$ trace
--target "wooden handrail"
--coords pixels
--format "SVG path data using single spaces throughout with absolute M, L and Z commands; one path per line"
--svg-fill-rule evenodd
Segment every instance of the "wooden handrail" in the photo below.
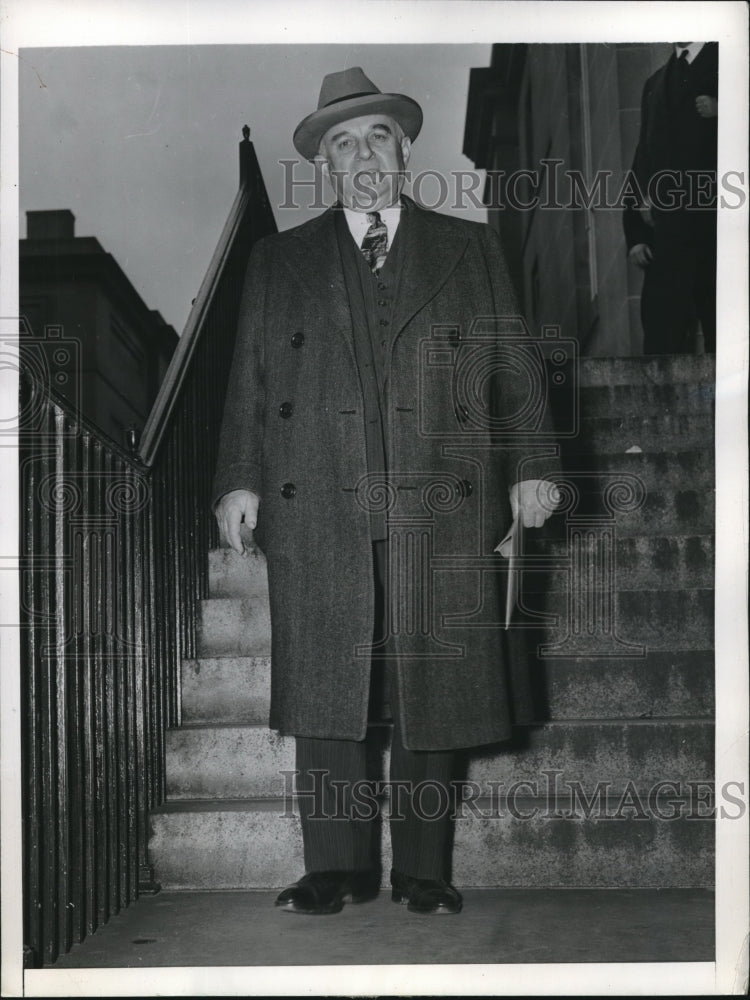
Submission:
M 178 399 L 192 359 L 199 336 L 238 231 L 254 191 L 252 165 L 258 166 L 253 153 L 249 126 L 243 126 L 243 139 L 240 143 L 240 185 L 208 268 L 192 306 L 186 324 L 150 412 L 141 437 L 138 449 L 139 459 L 148 467 L 152 466 Z

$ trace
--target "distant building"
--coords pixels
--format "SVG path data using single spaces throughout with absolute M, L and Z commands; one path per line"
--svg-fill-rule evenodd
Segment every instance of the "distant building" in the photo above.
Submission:
M 58 336 L 78 343 L 78 373 L 70 370 L 67 378 L 51 381 L 55 389 L 72 403 L 78 402 L 82 414 L 119 445 L 126 446 L 128 428 L 141 432 L 179 338 L 158 312 L 147 307 L 115 259 L 105 251 L 96 238 L 75 236 L 73 214 L 69 210 L 27 211 L 27 237 L 20 240 L 20 312 L 33 339 Z M 55 352 L 46 351 L 48 359 Z
M 639 131 L 641 97 L 644 81 L 670 56 L 670 44 L 494 44 L 490 67 L 471 69 L 463 152 L 479 167 L 489 171 L 484 196 L 490 222 L 502 236 L 511 262 L 512 275 L 528 321 L 538 330 L 542 325 L 560 325 L 564 335 L 578 338 L 582 354 L 623 356 L 643 353 L 639 307 L 642 273 L 627 262 L 620 209 L 605 206 L 618 196 L 633 159 Z M 554 207 L 571 203 L 571 184 L 565 172 L 575 172 L 591 195 L 576 196 L 577 208 Z M 520 170 L 530 174 L 516 174 L 513 191 L 507 188 L 508 178 Z M 596 179 L 607 188 L 598 197 Z

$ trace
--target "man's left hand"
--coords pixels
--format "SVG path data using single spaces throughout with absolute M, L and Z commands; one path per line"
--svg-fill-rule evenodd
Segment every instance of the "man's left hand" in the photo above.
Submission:
M 510 490 L 510 498 L 511 508 L 514 520 L 521 516 L 523 527 L 542 527 L 560 501 L 561 497 L 560 492 L 555 484 L 546 480 L 526 480 L 513 485 Z

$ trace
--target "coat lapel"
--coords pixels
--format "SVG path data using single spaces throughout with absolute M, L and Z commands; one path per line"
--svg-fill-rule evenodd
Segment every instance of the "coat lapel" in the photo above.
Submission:
M 653 106 L 656 110 L 652 123 L 652 132 L 654 128 L 659 135 L 668 120 L 669 97 L 668 92 L 668 76 L 670 72 L 672 63 L 677 61 L 674 53 L 667 62 L 657 72 L 654 79 L 653 90 Z
M 393 344 L 406 325 L 441 289 L 460 260 L 468 242 L 468 235 L 456 240 L 455 228 L 444 224 L 440 215 L 421 208 L 409 199 L 403 198 L 408 214 L 406 230 L 406 243 L 403 249 L 403 267 L 399 282 L 399 291 L 394 313 Z
M 399 292 L 394 312 L 392 345 L 409 321 L 439 292 L 462 257 L 468 242 L 468 235 L 456 240 L 455 227 L 444 224 L 439 214 L 421 208 L 408 198 L 403 198 L 409 216 L 405 230 L 406 243 L 403 249 L 403 268 L 399 281 Z M 317 311 L 343 338 L 355 366 L 351 317 L 336 233 L 333 209 L 329 209 L 312 222 L 300 228 L 290 241 L 284 262 L 291 275 L 304 289 L 311 309 Z
M 284 263 L 293 277 L 304 289 L 310 309 L 318 312 L 328 325 L 334 328 L 346 343 L 352 359 L 356 365 L 353 345 L 351 317 L 335 227 L 334 212 L 332 207 L 308 225 L 301 227 L 289 243 Z

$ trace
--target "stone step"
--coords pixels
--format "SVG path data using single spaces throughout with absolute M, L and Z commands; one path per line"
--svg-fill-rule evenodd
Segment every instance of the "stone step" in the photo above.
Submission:
M 592 791 L 598 782 L 609 782 L 618 792 L 631 780 L 642 790 L 661 780 L 708 780 L 713 770 L 713 726 L 709 721 L 690 719 L 665 720 L 571 721 L 546 723 L 521 729 L 513 745 L 501 745 L 480 751 L 472 751 L 465 755 L 465 777 L 484 786 L 487 781 L 503 782 L 507 787 L 520 780 L 546 787 L 544 771 L 561 770 L 561 781 L 580 781 Z M 186 726 L 166 732 L 167 797 L 171 800 L 261 798 L 281 797 L 292 792 L 295 757 L 293 738 L 282 737 L 265 726 Z M 387 766 L 389 726 L 377 726 L 371 738 L 373 768 Z
M 559 772 L 558 784 L 581 782 L 589 797 L 600 782 L 611 786 L 612 791 L 621 792 L 631 780 L 636 788 L 645 791 L 661 780 L 688 781 L 709 781 L 713 775 L 714 753 L 713 724 L 707 720 L 686 719 L 656 720 L 569 720 L 522 728 L 512 751 L 505 750 L 499 745 L 490 752 L 475 750 L 467 753 L 466 779 L 479 783 L 483 794 L 489 794 L 488 782 L 503 782 L 506 788 L 521 780 L 530 782 L 533 790 L 524 787 L 524 794 L 545 795 L 556 780 L 544 772 Z
M 624 418 L 647 417 L 655 418 L 680 415 L 711 415 L 715 401 L 715 364 L 712 358 L 640 358 L 612 359 L 592 358 L 581 359 L 580 367 L 548 365 L 548 389 L 551 409 L 556 427 L 563 433 L 568 433 L 587 418 L 620 416 Z
M 550 592 L 543 594 L 523 591 L 514 620 L 516 627 L 537 624 L 541 615 L 554 616 L 554 621 L 544 628 L 544 644 L 555 647 L 565 642 L 564 649 L 541 649 L 543 658 L 559 655 L 618 655 L 618 644 L 643 647 L 643 652 L 706 649 L 713 648 L 714 606 L 714 591 L 707 589 L 669 591 L 627 590 L 614 593 L 613 621 L 608 626 L 605 595 L 593 593 L 578 604 L 564 592 Z
M 541 691 L 547 718 L 554 720 L 572 719 L 662 718 L 673 716 L 711 717 L 714 710 L 714 654 L 712 650 L 650 652 L 641 659 L 613 658 L 587 658 L 553 659 L 535 663 L 536 686 Z
M 709 381 L 684 383 L 660 383 L 622 384 L 610 383 L 586 386 L 580 389 L 580 412 L 584 418 L 606 417 L 610 418 L 615 414 L 634 415 L 638 414 L 674 416 L 685 414 L 713 414 L 715 402 L 715 386 L 713 378 Z
M 255 657 L 249 656 L 230 656 L 199 659 L 183 659 L 181 677 L 182 721 L 188 724 L 248 724 L 252 723 L 267 724 L 269 715 L 270 693 L 270 656 Z
M 641 506 L 631 511 L 619 511 L 610 518 L 618 538 L 632 538 L 642 536 L 659 536 L 663 537 L 713 535 L 715 526 L 714 515 L 714 487 L 694 489 L 690 487 L 685 489 L 649 489 Z M 559 514 L 549 519 L 542 530 L 534 530 L 534 536 L 541 538 L 566 538 L 567 523 L 565 515 Z M 602 515 L 600 499 L 601 493 L 597 493 L 576 519 L 579 526 L 584 520 L 597 528 L 601 522 L 597 519 Z
M 201 601 L 197 633 L 197 647 L 198 657 L 247 656 L 261 657 L 270 654 L 271 644 L 271 627 L 268 594 L 253 598 L 209 598 Z
M 209 594 L 211 598 L 249 598 L 266 594 L 268 589 L 266 559 L 264 553 L 252 542 L 246 557 L 242 557 L 230 548 L 219 548 L 209 552 Z
M 696 536 L 634 536 L 616 539 L 615 577 L 617 590 L 645 589 L 649 590 L 670 589 L 714 588 L 714 538 L 709 535 Z M 531 591 L 568 589 L 567 568 L 542 570 L 524 570 L 522 587 Z M 533 532 L 527 534 L 526 554 L 530 557 L 543 557 L 563 561 L 573 556 L 568 540 L 544 538 L 535 541 Z
M 663 493 L 669 490 L 682 491 L 686 489 L 701 490 L 707 493 L 713 490 L 715 483 L 713 452 L 702 447 L 676 451 L 631 453 L 618 453 L 604 452 L 594 455 L 587 452 L 578 453 L 571 451 L 563 459 L 563 477 L 571 479 L 581 492 L 600 492 L 602 477 L 608 486 L 618 474 L 637 477 L 646 492 L 657 491 Z M 571 442 L 566 447 L 575 448 L 576 442 Z
M 714 653 L 710 650 L 650 652 L 641 658 L 558 658 L 534 662 L 535 684 L 545 708 L 542 717 L 549 720 L 576 719 L 610 719 L 683 716 L 708 717 L 714 710 Z M 270 657 L 225 657 L 184 661 L 182 673 L 182 719 L 185 724 L 247 725 L 267 725 L 270 701 Z
M 590 357 L 581 359 L 579 371 L 581 386 L 644 385 L 661 385 L 714 383 L 715 377 L 715 357 L 710 355 L 666 355 L 662 356 L 606 357 Z
M 282 737 L 265 725 L 236 725 L 184 726 L 166 732 L 166 765 L 167 795 L 169 799 L 202 798 L 236 798 L 251 797 L 270 798 L 284 795 L 291 786 L 284 772 L 293 772 L 295 765 L 294 738 Z
M 624 643 L 645 646 L 652 650 L 671 649 L 704 649 L 713 646 L 714 597 L 712 589 L 664 590 L 617 590 L 614 602 L 615 623 L 614 635 Z M 231 599 L 209 599 L 202 601 L 197 643 L 199 659 L 238 656 L 261 657 L 270 654 L 271 632 L 270 615 L 267 597 L 249 600 Z M 616 653 L 616 644 L 610 645 L 605 635 L 603 643 L 587 634 L 577 635 L 581 630 L 571 616 L 579 610 L 575 607 L 569 610 L 567 590 L 537 592 L 524 586 L 515 620 L 516 627 L 544 627 L 548 634 L 544 641 L 555 645 L 571 633 L 567 655 L 577 655 L 577 650 L 593 655 L 606 652 Z
M 639 415 L 625 410 L 625 416 L 584 416 L 575 447 L 576 451 L 603 453 L 626 453 L 635 447 L 646 453 L 680 452 L 699 448 L 707 450 L 712 449 L 714 444 L 714 422 L 713 413 L 664 415 Z
M 615 521 L 618 537 L 624 538 L 642 535 L 669 536 L 683 536 L 712 534 L 714 530 L 714 493 L 712 488 L 708 488 L 661 491 L 657 489 L 649 491 L 641 508 L 633 512 L 616 514 Z
M 711 588 L 685 588 L 678 590 L 643 590 L 627 589 L 618 582 L 615 605 L 619 637 L 629 642 L 646 643 L 653 649 L 676 648 L 689 649 L 710 647 L 713 643 L 713 592 Z M 200 659 L 216 657 L 261 657 L 270 654 L 270 616 L 267 596 L 244 600 L 236 598 L 208 599 L 201 602 L 198 635 L 198 651 Z M 546 587 L 543 593 L 539 591 L 538 577 L 532 577 L 532 585 L 524 585 L 522 596 L 523 606 L 529 613 L 518 621 L 534 624 L 538 615 L 559 616 L 559 624 L 550 623 L 550 627 L 557 633 L 566 627 L 567 595 L 560 572 L 553 572 L 550 577 L 557 577 L 557 589 Z
M 614 524 L 619 537 L 632 537 L 638 535 L 690 535 L 713 534 L 715 483 L 712 451 L 694 449 L 689 451 L 666 453 L 581 454 L 563 453 L 561 478 L 564 490 L 563 507 L 548 522 L 541 534 L 550 537 L 564 537 L 566 521 L 605 517 Z M 568 442 L 566 448 L 576 443 Z
M 644 802 L 645 819 L 615 801 L 586 817 L 582 804 L 560 812 L 544 800 L 517 797 L 512 811 L 491 800 L 478 800 L 473 811 L 464 805 L 455 824 L 452 877 L 457 886 L 542 888 L 547 887 L 712 887 L 714 880 L 714 832 L 711 820 L 686 818 L 688 814 L 701 815 L 700 807 L 688 797 L 670 807 L 659 797 L 651 808 Z M 298 879 L 304 870 L 299 817 L 287 801 L 171 802 L 150 813 L 149 859 L 164 890 L 279 889 Z M 391 863 L 390 836 L 386 822 L 381 832 L 383 882 L 387 884 Z M 672 807 L 679 818 L 668 821 L 657 816 L 670 814 Z
M 649 652 L 642 658 L 580 657 L 533 660 L 537 697 L 543 708 L 541 718 L 552 720 L 575 719 L 614 719 L 686 716 L 709 717 L 714 709 L 714 654 L 712 650 L 671 651 Z M 268 725 L 270 699 L 270 657 L 227 657 L 184 661 L 182 677 L 182 719 L 185 724 L 242 725 Z

